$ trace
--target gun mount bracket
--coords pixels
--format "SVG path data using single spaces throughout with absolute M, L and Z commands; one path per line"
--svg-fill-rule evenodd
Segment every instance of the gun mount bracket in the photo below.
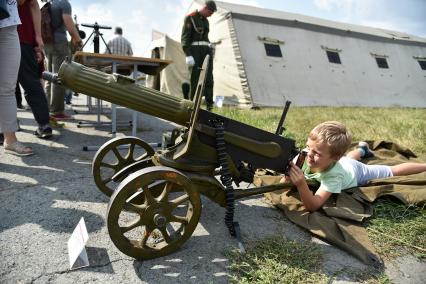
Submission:
M 209 55 L 207 55 L 204 60 L 203 62 L 202 69 L 200 72 L 199 78 L 195 94 L 195 100 L 194 109 L 191 115 L 191 117 L 189 127 L 189 131 L 187 141 L 184 147 L 180 151 L 175 154 L 173 158 L 177 159 L 185 154 L 188 150 L 190 146 L 194 131 L 195 131 L 195 126 L 200 108 L 203 92 L 204 94 L 204 89 L 206 74 L 209 62 Z

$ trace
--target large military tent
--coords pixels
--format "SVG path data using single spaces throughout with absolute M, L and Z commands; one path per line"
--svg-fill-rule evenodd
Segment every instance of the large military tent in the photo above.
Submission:
M 291 100 L 295 105 L 304 106 L 324 105 L 335 106 L 391 106 L 426 107 L 426 39 L 400 32 L 342 23 L 279 11 L 221 2 L 217 2 L 218 11 L 209 19 L 210 25 L 209 39 L 216 47 L 214 62 L 214 96 L 224 96 L 226 104 L 242 106 L 283 106 L 285 100 Z M 181 96 L 181 84 L 189 79 L 180 42 L 180 34 L 175 36 L 176 41 L 164 35 L 151 43 L 151 51 L 156 47 L 161 58 L 170 59 L 175 61 L 161 73 L 160 84 L 161 90 L 176 95 Z M 198 9 L 203 1 L 193 1 L 188 12 Z
M 157 32 L 153 32 L 153 40 L 150 45 L 148 57 L 158 58 L 172 60 L 172 64 L 171 64 L 161 71 L 160 76 L 147 76 L 147 82 L 148 86 L 162 91 L 163 92 L 183 97 L 181 85 L 185 82 L 189 82 L 189 74 L 188 69 L 185 63 L 185 55 L 183 52 L 180 42 L 173 40 L 168 36 Z

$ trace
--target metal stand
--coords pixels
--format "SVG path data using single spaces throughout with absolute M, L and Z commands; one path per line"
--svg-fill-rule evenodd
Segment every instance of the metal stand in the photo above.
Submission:
M 116 135 L 117 125 L 117 117 L 116 106 L 115 104 L 111 104 L 111 131 L 113 139 Z M 128 122 L 131 124 L 132 128 L 132 133 L 131 135 L 136 137 L 137 135 L 137 128 L 138 112 L 134 110 L 132 112 L 132 121 Z M 83 146 L 83 151 L 94 151 L 98 150 L 101 146 Z M 133 77 L 135 80 L 135 85 L 137 82 L 137 78 L 138 64 L 134 62 L 133 67 Z M 112 72 L 113 74 L 117 72 L 117 63 L 113 61 L 112 62 Z M 151 146 L 155 148 L 160 147 L 162 147 L 162 143 L 147 143 Z
M 99 29 L 112 29 L 108 26 L 102 26 L 95 22 L 95 24 L 81 24 L 82 26 L 87 27 L 93 28 L 92 32 L 83 45 L 81 49 L 82 51 L 92 37 L 93 36 L 94 49 L 94 53 L 99 53 L 100 49 L 99 42 L 100 44 L 99 38 L 101 38 L 109 53 L 111 52 L 104 38 L 102 33 L 100 33 Z M 79 121 L 77 126 L 78 128 L 86 126 L 97 126 L 99 127 L 104 125 L 108 125 L 111 123 L 102 123 L 100 118 L 102 111 L 102 101 L 96 98 L 96 102 L 97 110 L 96 108 L 97 118 L 97 122 L 95 123 Z M 87 104 L 89 113 L 93 108 L 91 98 L 87 96 Z
M 111 29 L 111 27 L 107 26 L 100 26 L 96 21 L 94 25 L 88 24 L 80 24 L 85 27 L 90 27 L 94 29 L 84 44 L 82 48 L 83 49 L 85 45 L 86 45 L 92 36 L 94 36 L 93 40 L 94 46 L 94 53 L 99 53 L 99 38 L 101 38 L 105 45 L 109 53 L 111 53 L 111 52 L 106 42 L 103 37 L 103 34 L 99 32 L 99 29 Z
M 112 129 L 111 130 L 112 136 L 115 137 L 116 133 L 116 128 L 117 124 L 116 119 L 116 106 L 112 104 L 112 122 L 102 122 L 100 117 L 103 109 L 102 101 L 96 98 L 96 102 L 97 110 L 96 108 L 97 118 L 97 122 L 95 123 L 79 121 L 77 127 L 92 126 L 98 126 L 98 127 L 111 124 Z M 100 49 L 99 47 L 100 39 L 101 38 L 109 53 L 111 54 L 111 51 L 108 46 L 104 38 L 102 33 L 100 33 L 99 29 L 112 29 L 108 26 L 101 26 L 96 21 L 94 25 L 88 24 L 80 24 L 85 27 L 90 27 L 94 29 L 87 39 L 82 48 L 82 50 L 93 36 L 94 49 L 94 53 L 99 53 Z M 87 104 L 89 108 L 89 112 L 92 108 L 92 104 L 91 99 L 89 96 L 87 99 Z M 133 126 L 132 121 L 120 123 L 120 125 L 127 126 Z M 113 73 L 117 72 L 116 71 L 116 65 L 117 64 L 113 63 Z M 92 146 L 82 147 L 85 148 Z

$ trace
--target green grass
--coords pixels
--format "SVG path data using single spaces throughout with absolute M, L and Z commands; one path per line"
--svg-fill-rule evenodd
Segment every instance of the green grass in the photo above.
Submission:
M 318 107 L 291 107 L 287 115 L 284 125 L 286 129 L 285 136 L 294 139 L 298 147 L 304 147 L 308 133 L 315 125 L 328 120 L 337 120 L 345 124 L 352 133 L 354 141 L 365 140 L 381 140 L 392 141 L 410 149 L 422 160 L 426 162 L 426 109 L 404 108 Z M 328 278 L 318 270 L 318 265 L 321 261 L 321 252 L 313 246 L 276 239 L 267 239 L 256 242 L 245 257 L 235 253 L 230 253 L 231 265 L 231 281 L 241 283 L 321 283 Z M 366 224 L 368 234 L 380 255 L 386 258 L 394 258 L 403 251 L 424 259 L 426 255 L 422 249 L 426 249 L 426 211 L 425 207 L 407 206 L 384 199 L 379 199 L 375 205 L 375 214 Z M 281 115 L 282 109 L 272 108 L 257 110 L 229 108 L 214 109 L 219 114 L 274 133 Z M 390 283 L 388 277 L 382 273 L 375 271 L 368 272 L 362 271 L 351 271 L 350 277 L 364 283 Z M 301 258 L 299 251 L 303 252 L 305 256 Z M 291 254 L 284 253 L 280 254 L 281 249 Z M 349 271 L 341 271 L 346 275 Z
M 379 254 L 391 258 L 395 257 L 401 254 L 401 248 L 420 258 L 426 259 L 426 211 L 424 207 L 412 206 L 406 206 L 402 204 L 394 202 L 388 199 L 380 199 L 375 204 L 375 214 L 369 221 L 367 225 L 367 229 L 369 237 Z
M 388 276 L 382 271 L 372 268 L 367 268 L 363 270 L 357 270 L 350 267 L 346 267 L 334 273 L 331 278 L 334 279 L 339 279 L 338 277 L 343 274 L 346 279 L 350 279 L 352 282 L 356 282 L 366 284 L 388 284 L 392 283 Z
M 225 256 L 229 258 L 230 263 L 229 267 L 231 283 L 280 283 L 284 284 L 303 283 L 312 283 L 317 284 L 326 283 L 330 283 L 334 280 L 344 279 L 356 282 L 368 284 L 383 284 L 391 283 L 388 277 L 381 271 L 371 268 L 361 270 L 357 270 L 351 267 L 346 267 L 330 275 L 326 275 L 322 270 L 322 252 L 320 246 L 316 244 L 305 242 L 290 241 L 279 236 L 273 236 L 262 239 L 246 243 L 248 249 L 246 254 L 241 254 L 235 250 L 229 250 L 225 251 Z
M 376 140 L 380 139 L 394 142 L 411 149 L 420 157 L 426 161 L 426 109 L 404 108 L 372 108 L 350 107 L 290 107 L 284 125 L 286 129 L 286 136 L 296 140 L 297 146 L 301 147 L 305 146 L 306 138 L 311 129 L 316 125 L 327 120 L 337 120 L 345 124 L 352 131 L 354 141 L 365 140 Z M 230 108 L 226 107 L 227 108 L 215 109 L 216 113 L 271 132 L 275 132 L 281 115 L 282 109 L 270 108 L 258 110 Z
M 320 272 L 322 258 L 322 254 L 319 246 L 311 243 L 303 243 L 294 241 L 290 241 L 279 237 L 270 237 L 248 244 L 248 251 L 245 255 L 235 251 L 228 251 L 224 254 L 230 259 L 230 268 L 231 274 L 230 279 L 232 283 L 316 283 L 314 284 L 327 283 L 329 277 Z

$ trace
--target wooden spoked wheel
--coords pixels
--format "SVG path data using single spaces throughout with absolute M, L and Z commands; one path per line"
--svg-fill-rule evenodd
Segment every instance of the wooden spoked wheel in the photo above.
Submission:
M 143 165 L 143 167 L 148 167 L 153 165 L 151 158 L 155 152 L 149 144 L 138 138 L 128 136 L 130 137 L 123 137 L 111 139 L 103 145 L 101 147 L 97 152 L 92 163 L 92 172 L 95 183 L 101 192 L 108 196 L 111 196 L 116 188 L 120 184 L 112 179 L 115 174 L 126 167 L 137 162 Z
M 107 215 L 107 224 L 110 237 L 117 248 L 126 255 L 142 260 L 154 258 L 167 255 L 175 251 L 191 236 L 197 225 L 201 214 L 201 202 L 199 192 L 193 189 L 191 182 L 185 175 L 175 169 L 161 166 L 156 166 L 140 170 L 128 176 L 119 186 L 110 199 Z M 140 200 L 145 201 L 140 204 Z

